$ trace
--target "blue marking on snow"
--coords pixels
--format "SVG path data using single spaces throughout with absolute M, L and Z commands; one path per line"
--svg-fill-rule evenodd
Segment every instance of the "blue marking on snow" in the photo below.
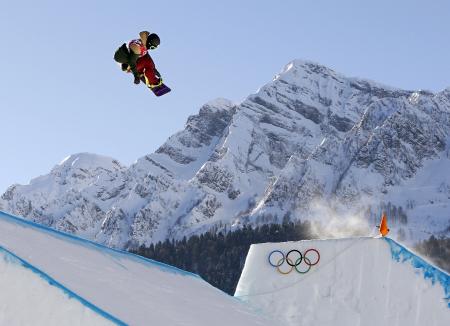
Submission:
M 424 279 L 431 280 L 433 285 L 439 283 L 442 287 L 444 291 L 445 295 L 444 299 L 447 303 L 447 307 L 450 308 L 450 275 L 432 265 L 406 248 L 399 244 L 393 240 L 385 237 L 384 240 L 388 242 L 391 252 L 393 259 L 399 262 L 408 262 L 415 268 L 420 270 L 423 275 Z
M 173 266 L 134 254 L 129 252 L 107 247 L 107 246 L 60 231 L 45 226 L 10 214 L 2 211 L 0 211 L 0 218 L 1 218 L 20 225 L 24 227 L 29 227 L 34 228 L 56 237 L 73 242 L 79 245 L 83 245 L 90 248 L 98 250 L 117 259 L 116 263 L 118 263 L 122 257 L 152 267 L 157 267 L 164 271 L 186 276 L 197 278 L 203 280 L 200 276 L 194 273 L 188 272 Z
M 42 271 L 8 250 L 0 246 L 0 252 L 3 252 L 5 254 L 3 258 L 6 262 L 18 264 L 30 270 L 46 281 L 49 285 L 54 286 L 62 290 L 66 294 L 68 295 L 69 299 L 73 298 L 78 301 L 83 305 L 100 315 L 114 323 L 118 325 L 129 325 L 124 322 L 113 316 L 95 305 L 88 301 L 58 282 L 47 274 Z

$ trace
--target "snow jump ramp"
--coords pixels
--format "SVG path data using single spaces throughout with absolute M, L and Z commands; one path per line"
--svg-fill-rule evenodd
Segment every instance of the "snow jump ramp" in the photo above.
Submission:
M 121 251 L 110 249 L 101 245 L 59 232 L 5 213 L 0 212 L 0 325 L 107 325 L 198 326 L 221 325 L 246 326 L 253 325 L 266 326 L 274 324 L 250 309 L 243 303 L 213 287 L 198 276 L 173 267 Z
M 268 243 L 252 245 L 247 256 L 244 268 L 236 290 L 235 296 L 247 302 L 254 307 L 269 314 L 282 325 L 361 326 L 381 325 L 398 326 L 450 326 L 450 276 L 416 255 L 408 249 L 389 238 L 350 238 L 333 240 L 318 240 L 278 243 Z

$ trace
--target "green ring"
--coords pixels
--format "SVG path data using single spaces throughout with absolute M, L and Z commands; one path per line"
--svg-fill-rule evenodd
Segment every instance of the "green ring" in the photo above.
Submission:
M 299 264 L 299 265 L 295 265 L 294 267 L 297 272 L 301 274 L 306 274 L 310 270 L 312 266 L 311 267 L 310 261 L 307 257 L 303 256 L 303 260 L 305 261 L 306 265 L 308 265 L 308 269 L 305 271 L 299 271 L 296 267 L 300 265 L 301 261 Z M 297 259 L 296 264 L 298 260 L 301 260 L 300 259 L 301 258 Z

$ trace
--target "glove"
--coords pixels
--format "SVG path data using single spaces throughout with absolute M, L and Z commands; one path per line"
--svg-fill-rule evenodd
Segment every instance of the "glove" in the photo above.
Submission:
M 140 78 L 139 77 L 135 77 L 134 80 L 134 84 L 139 84 L 140 82 Z
M 121 67 L 122 71 L 127 72 L 129 72 L 129 65 L 125 63 L 121 64 Z

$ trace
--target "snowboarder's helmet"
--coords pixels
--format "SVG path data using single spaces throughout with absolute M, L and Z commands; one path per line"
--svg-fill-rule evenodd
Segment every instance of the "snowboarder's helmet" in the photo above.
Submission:
M 157 48 L 160 44 L 160 39 L 158 35 L 154 33 L 153 33 L 148 36 L 146 44 L 147 49 L 152 49 L 150 50 Z

